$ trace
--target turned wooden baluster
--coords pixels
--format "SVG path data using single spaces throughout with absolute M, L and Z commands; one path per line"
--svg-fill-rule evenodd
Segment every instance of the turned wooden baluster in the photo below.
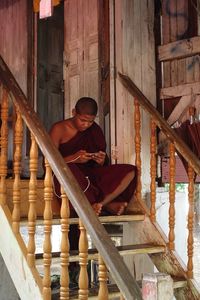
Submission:
M 79 244 L 79 262 L 80 266 L 79 285 L 79 299 L 83 300 L 87 300 L 88 298 L 88 275 L 87 271 L 88 255 L 88 243 L 87 234 L 84 226 L 81 220 L 79 222 L 80 233 Z
M 51 251 L 52 251 L 51 239 L 52 223 L 52 202 L 53 198 L 52 177 L 52 172 L 50 167 L 49 164 L 45 158 L 45 164 L 46 170 L 44 182 L 44 199 L 45 203 L 44 216 L 44 236 L 45 234 L 43 249 L 44 270 L 43 285 L 43 299 L 46 300 L 50 300 L 51 298 L 51 273 L 50 269 L 52 257 Z
M 14 155 L 14 173 L 13 194 L 13 203 L 12 222 L 12 226 L 13 230 L 15 233 L 19 233 L 20 219 L 20 202 L 21 198 L 20 185 L 20 179 L 21 163 L 22 151 L 23 131 L 23 127 L 22 118 L 20 113 L 18 109 L 16 111 L 17 118 L 16 119 L 14 137 L 15 150 Z
M 62 234 L 61 239 L 61 256 L 60 254 L 61 260 L 61 264 L 60 291 L 60 299 L 63 300 L 68 300 L 69 298 L 69 273 L 68 269 L 69 263 L 69 241 L 68 237 L 69 225 L 69 218 L 70 214 L 69 207 L 69 201 L 65 193 L 64 192 L 63 188 L 61 188 L 61 197 L 62 201 L 61 208 L 61 230 Z
M 141 124 L 140 109 L 138 101 L 135 99 L 134 98 L 134 103 L 135 107 L 134 116 L 135 134 L 135 163 L 137 167 L 138 175 L 137 183 L 136 196 L 138 200 L 141 200 L 142 198 L 142 193 L 141 174 L 141 133 L 140 135 Z
M 170 250 L 174 250 L 175 248 L 174 239 L 175 241 L 175 235 L 174 231 L 175 223 L 175 166 L 176 162 L 175 157 L 175 148 L 173 143 L 170 143 L 169 148 L 170 155 L 169 166 L 170 170 L 169 168 L 169 248 Z
M 99 254 L 99 287 L 98 300 L 107 300 L 109 297 L 108 289 L 107 284 L 108 277 L 107 270 L 106 266 L 101 256 Z
M 35 237 L 36 217 L 36 211 L 37 191 L 37 180 L 38 160 L 38 147 L 35 139 L 33 135 L 31 133 L 31 138 L 30 159 L 30 163 L 29 167 L 30 171 L 29 192 L 29 201 L 28 222 L 28 231 L 29 237 L 27 253 L 27 260 L 30 267 L 36 266 L 35 265 Z
M 1 147 L 0 166 L 0 178 L 1 176 L 0 183 L 0 202 L 2 205 L 6 204 L 6 184 L 5 180 L 7 175 L 7 167 L 8 139 L 8 93 L 7 91 L 4 87 L 2 92 L 1 109 Z
M 151 202 L 150 217 L 152 222 L 155 222 L 156 220 L 156 167 L 157 163 L 156 158 L 156 124 L 152 118 L 151 120 L 151 141 L 150 150 L 151 156 L 150 165 L 151 183 L 150 187 L 151 189 Z
M 188 192 L 189 207 L 188 216 L 188 254 L 187 273 L 189 278 L 193 278 L 193 241 L 194 243 L 193 236 L 194 217 L 194 171 L 192 167 L 190 166 L 188 166 L 188 179 L 189 177 Z

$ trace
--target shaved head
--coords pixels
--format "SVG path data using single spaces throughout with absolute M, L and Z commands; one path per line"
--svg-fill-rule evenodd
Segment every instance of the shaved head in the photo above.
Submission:
M 97 115 L 98 107 L 96 102 L 93 98 L 87 97 L 81 97 L 77 102 L 75 106 L 75 109 L 76 113 L 81 115 L 82 114 L 95 116 Z

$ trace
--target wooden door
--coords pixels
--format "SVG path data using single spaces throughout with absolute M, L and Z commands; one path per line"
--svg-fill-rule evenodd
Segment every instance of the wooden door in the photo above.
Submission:
M 45 19 L 38 20 L 38 74 L 37 87 L 38 85 L 37 94 L 37 105 L 36 109 L 40 116 L 46 129 L 49 130 L 53 123 L 63 119 L 64 107 L 64 97 L 63 74 L 63 58 L 64 40 L 63 36 L 64 24 L 64 10 L 62 2 L 60 5 L 54 8 L 54 12 L 52 17 Z
M 67 0 L 65 3 L 65 22 L 64 45 L 64 68 L 65 90 L 65 116 L 69 117 L 74 106 L 78 98 L 85 96 L 89 96 L 94 98 L 98 103 L 99 93 L 99 62 L 98 39 L 98 0 Z

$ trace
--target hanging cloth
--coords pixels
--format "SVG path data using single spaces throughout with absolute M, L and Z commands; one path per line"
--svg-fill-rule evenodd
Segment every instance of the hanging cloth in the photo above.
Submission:
M 39 12 L 39 8 L 40 0 L 33 0 L 33 9 L 35 13 Z M 56 6 L 60 4 L 60 0 L 53 0 L 53 6 Z

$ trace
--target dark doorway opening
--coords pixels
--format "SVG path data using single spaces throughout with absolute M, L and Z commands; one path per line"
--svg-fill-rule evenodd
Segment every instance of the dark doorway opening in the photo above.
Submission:
M 64 5 L 62 1 L 61 4 L 55 7 L 54 6 L 53 16 L 46 19 L 38 19 L 38 27 L 37 68 L 37 98 L 36 109 L 46 129 L 49 131 L 53 123 L 63 119 L 64 113 L 64 95 L 63 72 L 63 61 L 64 39 Z

